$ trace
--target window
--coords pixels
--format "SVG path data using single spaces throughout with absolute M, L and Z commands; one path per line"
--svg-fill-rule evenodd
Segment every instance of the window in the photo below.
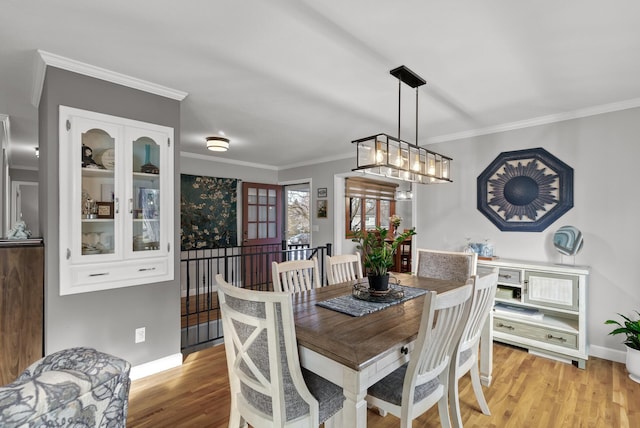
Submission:
M 397 184 L 365 179 L 357 177 L 346 179 L 345 203 L 346 209 L 346 238 L 352 237 L 354 231 L 363 229 L 371 230 L 378 226 L 388 228 L 389 226 L 389 217 L 395 213 L 395 202 L 394 197 L 397 186 Z

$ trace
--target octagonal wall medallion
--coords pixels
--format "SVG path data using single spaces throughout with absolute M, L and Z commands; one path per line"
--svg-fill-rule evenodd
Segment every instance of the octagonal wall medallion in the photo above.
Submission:
M 502 231 L 541 232 L 573 207 L 573 169 L 569 166 L 542 148 L 536 148 L 501 153 L 477 178 L 477 208 L 481 212 Z

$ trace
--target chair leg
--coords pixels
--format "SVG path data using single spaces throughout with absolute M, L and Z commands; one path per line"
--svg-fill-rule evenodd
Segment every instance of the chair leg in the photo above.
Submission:
M 438 402 L 438 409 L 441 422 L 441 426 L 444 428 L 451 428 L 451 421 L 449 411 L 448 394 L 446 391 Z
M 451 420 L 454 427 L 459 428 L 463 426 L 461 418 L 461 413 L 460 409 L 459 396 L 458 372 L 454 369 L 450 375 L 449 394 L 449 405 L 451 413 Z
M 231 411 L 229 422 L 229 428 L 247 428 L 248 426 L 247 422 L 241 416 L 237 411 Z
M 481 409 L 483 414 L 487 415 L 491 414 L 483 392 L 480 377 L 478 365 L 477 363 L 471 367 L 470 374 L 473 388 L 476 398 Z

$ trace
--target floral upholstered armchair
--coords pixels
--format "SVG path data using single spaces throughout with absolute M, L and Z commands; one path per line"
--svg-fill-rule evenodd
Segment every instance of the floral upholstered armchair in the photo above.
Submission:
M 81 347 L 63 350 L 44 357 L 30 366 L 12 383 L 0 388 L 0 427 L 107 427 L 114 428 L 126 426 L 130 381 L 129 374 L 131 366 L 128 361 L 88 348 Z

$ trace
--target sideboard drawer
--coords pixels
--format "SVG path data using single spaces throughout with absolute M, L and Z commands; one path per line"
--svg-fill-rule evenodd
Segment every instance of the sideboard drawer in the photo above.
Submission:
M 517 269 L 499 268 L 498 283 L 510 284 L 517 285 L 521 285 L 523 281 L 522 275 L 522 271 Z
M 572 349 L 578 349 L 578 339 L 577 334 L 570 333 L 553 329 L 543 325 L 532 325 L 511 320 L 494 317 L 493 325 L 494 331 L 531 339 L 545 343 Z

